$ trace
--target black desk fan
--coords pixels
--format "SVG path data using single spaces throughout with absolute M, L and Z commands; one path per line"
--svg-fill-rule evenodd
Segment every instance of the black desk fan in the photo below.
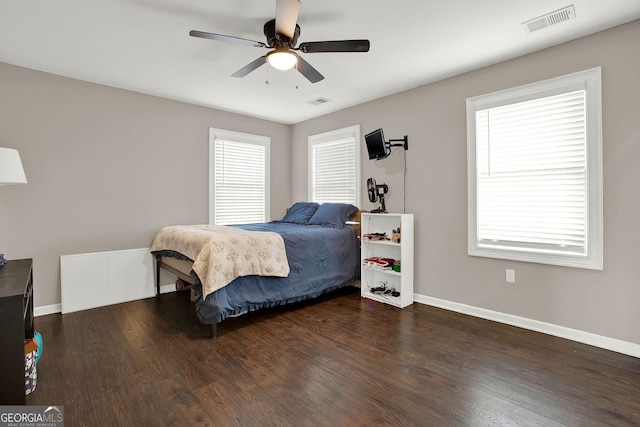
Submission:
M 380 207 L 376 209 L 371 211 L 371 213 L 387 213 L 384 198 L 384 194 L 388 193 L 388 187 L 386 184 L 382 184 L 378 185 L 374 178 L 368 178 L 367 185 L 368 195 L 370 202 L 375 203 L 379 199 L 380 203 Z

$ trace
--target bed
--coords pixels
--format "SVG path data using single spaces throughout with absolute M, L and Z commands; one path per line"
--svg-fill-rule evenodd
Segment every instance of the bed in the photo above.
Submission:
M 360 212 L 354 205 L 339 203 L 325 203 L 297 202 L 292 205 L 282 219 L 265 223 L 224 226 L 202 225 L 174 226 L 163 227 L 154 238 L 151 251 L 156 261 L 156 294 L 160 294 L 159 278 L 161 268 L 192 284 L 197 316 L 202 324 L 211 325 L 211 334 L 214 339 L 217 335 L 217 324 L 228 318 L 264 308 L 294 303 L 314 298 L 352 284 L 358 278 L 360 271 Z

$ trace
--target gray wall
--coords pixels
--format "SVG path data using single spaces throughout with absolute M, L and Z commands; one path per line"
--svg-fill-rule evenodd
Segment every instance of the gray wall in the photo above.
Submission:
M 401 212 L 406 199 L 406 211 L 415 214 L 415 293 L 427 296 L 567 327 L 633 343 L 640 344 L 640 233 L 640 198 L 636 189 L 640 179 L 640 85 L 640 20 L 629 24 L 496 65 L 294 125 L 293 130 L 292 196 L 295 201 L 307 199 L 307 135 L 360 123 L 362 134 L 383 126 L 387 139 L 409 135 L 406 190 L 403 190 L 404 153 L 395 150 L 391 158 L 378 162 L 362 160 L 362 183 L 370 176 L 390 186 L 387 208 L 392 212 Z M 467 255 L 467 195 L 465 99 L 470 97 L 591 68 L 602 66 L 603 83 L 604 191 L 605 248 L 604 271 L 596 271 L 472 257 Z M 506 268 L 516 269 L 516 284 L 505 284 Z M 373 208 L 364 196 L 363 209 Z
M 640 245 L 640 198 L 635 187 L 640 180 L 640 86 L 637 82 L 640 59 L 640 20 L 626 25 L 507 62 L 291 126 L 283 125 L 0 64 L 0 145 L 20 149 L 29 185 L 0 187 L 0 250 L 10 259 L 33 257 L 35 264 L 35 305 L 40 306 L 60 303 L 59 256 L 69 254 L 147 247 L 158 228 L 167 224 L 207 222 L 208 127 L 215 127 L 270 136 L 272 141 L 271 193 L 271 215 L 279 217 L 292 200 L 307 200 L 307 136 L 359 123 L 362 134 L 382 126 L 388 139 L 409 135 L 406 192 L 403 188 L 404 153 L 396 149 L 390 158 L 380 162 L 362 161 L 363 186 L 370 175 L 391 186 L 387 202 L 389 210 L 415 213 L 416 294 L 511 314 L 640 344 L 640 309 Z M 469 257 L 466 248 L 467 212 L 465 98 L 589 68 L 603 66 L 604 185 L 605 189 L 605 270 L 596 271 Z M 516 284 L 505 284 L 505 268 L 516 269 Z M 373 208 L 364 196 L 363 208 Z
M 271 136 L 271 217 L 280 217 L 290 202 L 291 127 L 285 125 L 65 78 L 0 63 L 0 146 L 19 149 L 28 181 L 27 185 L 0 187 L 0 251 L 9 259 L 34 258 L 34 294 L 36 307 L 60 303 L 60 276 L 59 259 L 62 255 L 149 247 L 154 234 L 163 225 L 208 222 L 208 129 L 212 127 Z

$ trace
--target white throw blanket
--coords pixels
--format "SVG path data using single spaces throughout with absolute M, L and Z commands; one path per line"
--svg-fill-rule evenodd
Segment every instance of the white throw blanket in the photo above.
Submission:
M 279 234 L 272 232 L 263 232 L 249 231 L 233 227 L 209 225 L 182 225 L 164 227 L 157 234 L 152 244 L 151 251 L 170 250 L 180 253 L 194 260 L 193 269 L 202 283 L 203 289 L 203 298 L 209 294 L 225 286 L 238 277 L 252 275 L 286 277 L 290 271 L 286 254 L 284 241 Z

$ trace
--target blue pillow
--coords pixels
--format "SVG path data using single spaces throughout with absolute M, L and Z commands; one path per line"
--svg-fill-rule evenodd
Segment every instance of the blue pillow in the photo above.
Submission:
M 323 203 L 318 207 L 316 211 L 308 222 L 311 225 L 319 225 L 337 228 L 343 228 L 346 222 L 354 213 L 358 211 L 357 207 L 353 205 L 344 203 Z
M 293 204 L 284 217 L 280 222 L 294 223 L 299 224 L 306 224 L 316 211 L 319 205 L 318 203 L 312 202 L 297 202 Z

